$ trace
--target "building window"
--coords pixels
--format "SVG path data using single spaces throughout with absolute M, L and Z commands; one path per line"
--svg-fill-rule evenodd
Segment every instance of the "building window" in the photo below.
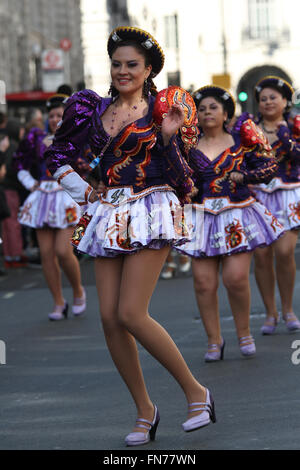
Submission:
M 167 48 L 171 48 L 176 49 L 178 48 L 178 29 L 177 16 L 176 14 L 171 16 L 167 16 L 164 18 L 165 26 L 165 43 Z
M 275 0 L 248 0 L 249 22 L 249 35 L 251 39 L 275 39 L 277 31 L 276 24 L 276 4 Z

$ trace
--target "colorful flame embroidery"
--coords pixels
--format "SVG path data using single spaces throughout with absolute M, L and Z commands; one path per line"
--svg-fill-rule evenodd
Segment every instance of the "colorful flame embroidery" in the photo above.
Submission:
M 240 153 L 238 148 L 236 157 L 230 154 L 229 149 L 224 152 L 224 154 L 221 158 L 216 164 L 214 168 L 215 173 L 218 174 L 221 172 L 220 176 L 219 176 L 210 183 L 210 188 L 212 192 L 217 193 L 222 191 L 222 184 L 228 177 L 229 173 L 235 170 L 238 172 L 243 161 L 243 154 Z M 228 157 L 230 157 L 228 160 L 228 166 L 221 170 L 220 166 L 225 162 Z M 231 184 L 230 188 L 233 192 L 236 188 L 236 184 Z
M 74 206 L 66 209 L 66 219 L 68 223 L 69 224 L 70 224 L 76 221 L 77 217 L 77 214 L 76 207 Z
M 137 171 L 137 185 L 142 186 L 146 177 L 145 168 L 151 161 L 151 155 L 150 150 L 156 142 L 156 133 L 152 122 L 150 126 L 139 128 L 133 123 L 126 129 L 114 148 L 114 153 L 117 154 L 121 150 L 120 147 L 125 143 L 127 139 L 132 133 L 137 134 L 137 145 L 131 150 L 127 150 L 123 151 L 124 157 L 110 168 L 107 173 L 109 180 L 109 185 L 114 185 L 119 184 L 121 177 L 119 174 L 120 171 L 131 163 L 134 156 L 138 155 L 141 150 L 143 144 L 147 143 L 145 159 L 140 163 L 136 165 Z M 138 136 L 138 134 L 144 134 L 148 134 L 144 136 Z

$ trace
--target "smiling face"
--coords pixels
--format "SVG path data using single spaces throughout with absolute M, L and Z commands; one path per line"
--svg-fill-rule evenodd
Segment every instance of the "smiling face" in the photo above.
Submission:
M 198 119 L 200 127 L 204 130 L 211 128 L 218 128 L 218 127 L 222 128 L 224 123 L 227 119 L 228 116 L 226 111 L 224 109 L 223 105 L 213 97 L 207 97 L 202 99 L 199 105 L 198 110 Z
M 280 118 L 284 112 L 287 105 L 287 100 L 281 94 L 281 93 L 274 89 L 265 87 L 260 93 L 259 98 L 259 111 L 264 117 L 272 119 L 276 118 Z
M 144 56 L 133 46 L 121 46 L 123 47 L 118 47 L 112 55 L 111 72 L 112 84 L 120 94 L 127 95 L 133 94 L 143 89 L 145 79 L 149 77 L 152 68 L 151 65 L 146 65 Z
M 49 111 L 48 118 L 49 129 L 52 134 L 54 134 L 57 128 L 58 123 L 61 121 L 63 115 L 64 109 L 62 106 L 59 106 Z

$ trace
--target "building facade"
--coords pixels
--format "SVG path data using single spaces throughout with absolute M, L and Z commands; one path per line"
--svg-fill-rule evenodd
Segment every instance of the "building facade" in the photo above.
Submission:
M 54 92 L 58 81 L 52 80 L 53 89 L 51 90 L 51 80 L 47 80 L 47 90 L 45 86 L 43 63 L 43 54 L 48 50 L 59 51 L 57 55 L 61 54 L 62 62 L 60 69 L 60 74 L 55 74 L 64 82 L 68 82 L 76 89 L 78 84 L 84 80 L 83 63 L 83 55 L 81 35 L 81 17 L 80 0 L 27 0 L 0 0 L 0 79 L 6 83 L 6 92 L 11 93 L 41 89 Z M 68 40 L 66 50 L 62 49 L 61 42 L 64 38 Z M 52 69 L 49 65 L 48 72 Z
M 300 51 L 300 40 L 298 20 L 300 13 L 300 0 L 209 0 L 191 0 L 185 5 L 180 0 L 117 0 L 111 1 L 99 0 L 82 0 L 83 19 L 92 14 L 92 4 L 96 5 L 99 23 L 94 19 L 94 29 L 98 35 L 93 38 L 93 50 L 97 49 L 97 58 L 86 55 L 86 67 L 89 68 L 91 86 L 102 95 L 109 87 L 109 64 L 106 51 L 107 36 L 115 25 L 128 24 L 142 28 L 152 33 L 162 46 L 166 57 L 164 69 L 154 81 L 159 89 L 171 84 L 177 84 L 187 89 L 192 90 L 213 82 L 225 84 L 236 97 L 247 97 L 245 102 L 240 101 L 240 109 L 247 108 L 255 111 L 255 104 L 253 100 L 253 88 L 261 76 L 268 74 L 278 75 L 290 81 L 296 88 L 300 87 L 300 70 L 298 66 Z M 99 71 L 97 79 L 92 70 L 96 63 Z M 86 49 L 90 42 L 83 32 Z M 107 3 L 114 7 L 108 9 Z

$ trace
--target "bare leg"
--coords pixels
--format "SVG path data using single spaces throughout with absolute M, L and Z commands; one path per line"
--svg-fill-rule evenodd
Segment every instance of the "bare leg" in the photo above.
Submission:
M 191 373 L 177 347 L 165 329 L 148 315 L 148 306 L 158 278 L 161 268 L 166 258 L 168 251 L 167 247 L 160 250 L 143 250 L 137 254 L 125 257 L 122 275 L 119 303 L 119 310 L 120 320 L 127 329 L 149 352 L 154 357 L 172 374 L 182 388 L 187 398 L 188 402 L 205 401 L 206 393 L 205 388 L 201 386 Z
M 249 274 L 251 259 L 251 253 L 241 253 L 235 255 L 224 257 L 223 262 L 223 271 L 222 269 L 223 282 L 228 292 L 228 296 L 235 322 L 238 338 L 244 337 L 250 335 L 250 293 Z
M 278 313 L 276 304 L 275 291 L 276 279 L 274 265 L 273 250 L 273 246 L 262 248 L 257 248 L 254 253 L 255 265 L 255 275 L 257 284 L 264 304 L 266 309 L 266 316 L 271 317 L 278 318 Z
M 218 295 L 217 293 L 219 281 L 219 257 L 211 257 L 213 258 L 195 259 L 192 260 L 192 267 L 194 282 L 195 294 L 199 310 L 208 338 L 208 344 L 222 344 L 222 340 L 219 314 Z
M 81 275 L 80 268 L 78 260 L 74 254 L 70 239 L 73 232 L 73 227 L 68 227 L 70 228 L 55 230 L 55 252 L 60 264 L 70 283 L 73 290 L 74 298 L 79 298 L 83 296 L 83 290 L 81 282 Z
M 96 284 L 99 298 L 101 317 L 106 341 L 112 358 L 118 370 L 129 390 L 137 407 L 138 417 L 152 419 L 153 415 L 153 405 L 147 392 L 140 364 L 137 346 L 134 338 L 120 322 L 118 314 L 120 289 L 123 265 L 123 257 L 119 257 L 114 259 L 106 258 L 99 258 L 95 260 L 95 264 Z
M 55 254 L 55 230 L 51 229 L 38 229 L 36 232 L 39 246 L 43 270 L 45 278 L 51 293 L 54 299 L 55 305 L 64 305 L 64 299 L 62 291 L 61 282 L 61 274 L 57 258 Z
M 276 272 L 279 290 L 280 292 L 282 307 L 282 313 L 284 317 L 288 312 L 289 313 L 293 312 L 293 296 L 296 274 L 296 267 L 295 256 L 294 254 L 298 236 L 298 231 L 288 231 L 274 244 L 274 248 L 276 260 Z

